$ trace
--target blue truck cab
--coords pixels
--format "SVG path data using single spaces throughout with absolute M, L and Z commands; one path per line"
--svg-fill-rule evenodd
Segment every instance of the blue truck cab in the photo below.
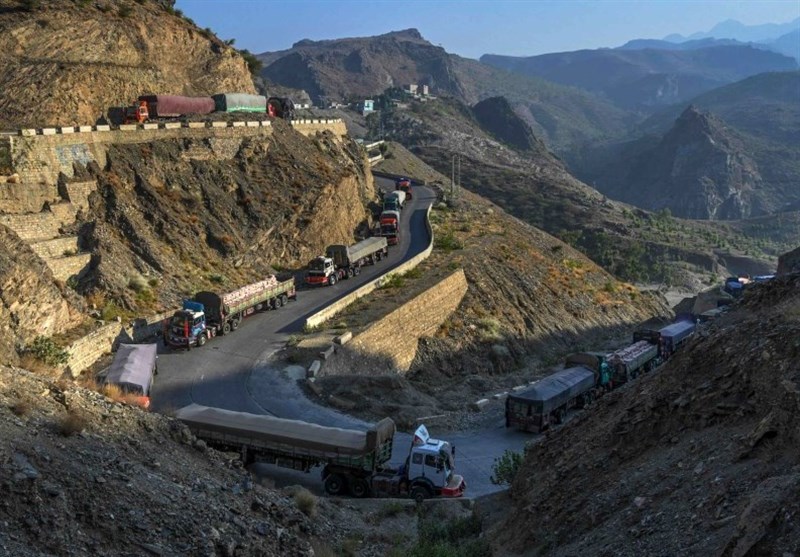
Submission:
M 184 300 L 181 310 L 175 312 L 170 321 L 168 330 L 165 339 L 167 343 L 173 346 L 190 348 L 191 346 L 199 343 L 203 345 L 207 337 L 205 334 L 206 328 L 206 324 L 205 309 L 203 304 L 192 300 Z

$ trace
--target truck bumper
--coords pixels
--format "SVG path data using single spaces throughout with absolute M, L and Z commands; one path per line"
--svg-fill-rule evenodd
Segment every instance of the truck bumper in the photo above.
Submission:
M 440 494 L 444 497 L 462 497 L 466 489 L 466 483 L 462 476 L 454 474 L 447 486 L 443 487 Z
M 320 286 L 327 285 L 328 281 L 327 277 L 322 277 L 318 278 L 306 278 L 304 283 L 310 286 Z

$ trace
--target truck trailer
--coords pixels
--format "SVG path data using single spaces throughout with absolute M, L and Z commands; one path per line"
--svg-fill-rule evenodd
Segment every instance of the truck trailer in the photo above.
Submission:
M 220 334 L 226 334 L 236 330 L 240 325 L 243 318 L 257 311 L 280 308 L 287 303 L 289 299 L 296 299 L 295 281 L 293 277 L 280 281 L 273 274 L 263 280 L 227 293 L 221 293 L 206 291 L 198 292 L 191 300 L 184 300 L 182 309 L 176 312 L 169 321 L 164 337 L 165 342 L 171 346 L 190 348 L 194 346 L 202 346 L 211 338 Z
M 463 477 L 454 473 L 454 450 L 448 442 L 431 438 L 423 424 L 417 429 L 404 465 L 397 469 L 389 467 L 396 428 L 391 418 L 386 418 L 366 431 L 329 427 L 301 421 L 233 411 L 192 404 L 177 411 L 175 416 L 188 426 L 193 434 L 215 448 L 238 453 L 245 465 L 262 462 L 307 472 L 316 466 L 322 466 L 322 478 L 326 492 L 331 495 L 343 495 L 348 493 L 356 497 L 381 496 L 409 496 L 418 501 L 434 497 L 461 497 L 466 487 Z
M 594 371 L 582 366 L 578 366 L 562 370 L 540 380 L 527 389 L 511 394 L 507 397 L 505 411 L 506 427 L 514 426 L 523 431 L 540 432 L 554 423 L 562 424 L 568 410 L 573 407 L 582 407 L 594 400 L 596 380 Z
M 405 204 L 406 200 L 406 193 L 401 190 L 396 190 L 385 195 L 383 202 L 383 211 L 401 211 Z
M 641 373 L 647 372 L 658 366 L 660 362 L 658 346 L 644 340 L 634 343 L 622 349 L 616 351 L 610 356 L 608 361 L 613 370 L 612 379 L 615 385 L 623 384 L 635 378 Z
M 328 246 L 325 256 L 318 256 L 309 263 L 305 279 L 307 285 L 328 285 L 332 286 L 338 281 L 358 275 L 363 265 L 376 263 L 388 256 L 388 242 L 386 237 L 378 236 L 365 239 L 351 246 L 339 245 Z

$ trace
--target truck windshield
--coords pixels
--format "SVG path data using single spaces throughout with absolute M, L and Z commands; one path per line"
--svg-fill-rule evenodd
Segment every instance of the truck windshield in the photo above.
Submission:
M 382 225 L 381 228 L 381 233 L 384 234 L 395 234 L 397 230 L 397 226 L 393 224 L 389 225 Z
M 191 319 L 187 315 L 183 314 L 177 314 L 172 317 L 171 324 L 172 327 L 177 327 L 184 328 L 191 323 Z
M 310 262 L 308 266 L 310 271 L 313 271 L 324 272 L 324 269 L 325 265 L 324 260 L 316 259 L 315 259 Z

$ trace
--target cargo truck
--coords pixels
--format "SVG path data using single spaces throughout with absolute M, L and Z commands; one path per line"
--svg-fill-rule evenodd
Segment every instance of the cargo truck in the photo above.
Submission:
M 215 448 L 238 453 L 245 465 L 263 462 L 306 472 L 317 466 L 322 466 L 322 478 L 326 492 L 331 495 L 343 495 L 348 493 L 356 497 L 381 496 L 410 497 L 419 502 L 431 497 L 461 497 L 466 487 L 463 477 L 454 473 L 454 450 L 448 442 L 431 438 L 423 424 L 417 429 L 404 465 L 397 469 L 389 467 L 396 428 L 393 421 L 387 417 L 365 431 L 328 427 L 301 421 L 232 411 L 192 404 L 177 411 L 175 416 L 190 428 L 193 434 Z
M 413 198 L 412 189 L 412 183 L 410 179 L 406 177 L 402 177 L 395 181 L 395 189 L 405 192 L 407 197 L 409 200 Z
M 696 327 L 695 321 L 681 320 L 657 330 L 651 329 L 639 329 L 634 332 L 633 338 L 634 342 L 645 340 L 659 347 L 659 356 L 663 362 L 668 359 L 677 349 L 682 344 L 694 334 Z
M 582 365 L 562 370 L 542 379 L 527 389 L 509 394 L 507 398 L 505 411 L 506 427 L 515 427 L 523 431 L 534 432 L 541 432 L 552 424 L 562 424 L 568 411 L 571 407 L 583 407 L 592 402 L 595 396 L 596 377 L 593 371 Z
M 661 362 L 659 356 L 659 350 L 657 345 L 652 344 L 646 340 L 642 340 L 634 343 L 622 349 L 616 351 L 609 357 L 608 362 L 613 370 L 612 380 L 615 386 L 623 384 L 635 378 L 641 373 L 647 372 L 658 366 Z
M 380 224 L 380 235 L 386 238 L 388 245 L 396 245 L 399 243 L 400 231 L 400 213 L 397 211 L 383 211 L 380 216 L 379 220 Z
M 295 281 L 293 277 L 281 281 L 272 274 L 263 280 L 227 293 L 219 293 L 207 291 L 199 292 L 190 300 L 184 300 L 182 309 L 176 312 L 168 322 L 168 329 L 164 335 L 165 342 L 172 346 L 190 348 L 194 346 L 202 346 L 211 338 L 218 335 L 230 333 L 238 328 L 243 318 L 257 311 L 280 308 L 291 299 L 296 299 Z
M 325 256 L 318 256 L 309 263 L 305 279 L 306 284 L 314 286 L 319 285 L 333 285 L 340 280 L 352 277 L 359 274 L 362 266 L 366 264 L 374 264 L 388 256 L 388 245 L 387 238 L 380 236 L 365 239 L 351 246 L 337 245 L 328 246 Z
M 406 194 L 402 191 L 394 191 L 384 195 L 383 206 L 383 211 L 401 211 L 406 201 Z

